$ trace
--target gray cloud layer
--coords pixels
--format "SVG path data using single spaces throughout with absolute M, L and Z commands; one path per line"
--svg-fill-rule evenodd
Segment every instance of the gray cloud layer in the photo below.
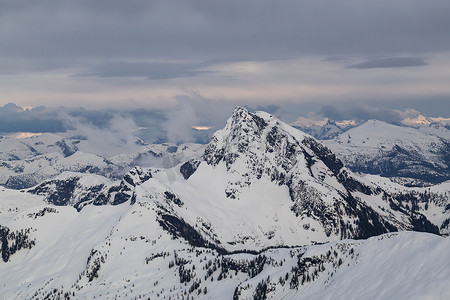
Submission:
M 14 103 L 10 103 L 0 107 L 0 132 L 4 133 L 25 132 L 64 132 L 74 128 L 75 123 L 93 127 L 100 129 L 105 129 L 111 126 L 111 121 L 118 117 L 125 119 L 130 119 L 138 126 L 143 127 L 150 126 L 156 128 L 160 124 L 166 120 L 166 113 L 158 110 L 143 109 L 129 110 L 116 110 L 112 109 L 98 110 L 92 110 L 81 108 L 69 108 L 61 107 L 53 108 L 39 107 L 26 110 Z
M 26 110 L 12 103 L 10 103 L 0 107 L 0 132 L 8 133 L 15 132 L 62 132 L 67 131 L 63 121 L 59 119 L 55 110 L 51 109 L 46 109 L 42 107 L 39 107 L 32 110 Z
M 325 1 L 293 1 L 274 2 L 269 0 L 229 1 L 79 1 L 24 1 L 4 0 L 0 12 L 0 59 L 7 60 L 2 72 L 16 72 L 27 68 L 48 69 L 78 65 L 84 67 L 87 72 L 99 67 L 92 75 L 105 76 L 133 76 L 140 75 L 150 78 L 172 78 L 176 72 L 184 76 L 200 75 L 194 65 L 174 64 L 163 65 L 150 63 L 149 60 L 199 60 L 204 61 L 278 59 L 308 55 L 351 55 L 368 56 L 401 53 L 417 53 L 449 51 L 450 2 L 442 0 L 357 1 L 353 0 Z M 136 62 L 149 63 L 145 65 L 129 63 L 130 56 Z M 409 64 L 403 60 L 400 65 Z
M 149 117 L 146 113 L 156 113 L 155 107 L 180 111 L 187 111 L 191 105 L 195 113 L 188 119 L 219 126 L 237 104 L 253 106 L 276 104 L 279 108 L 272 108 L 277 115 L 287 117 L 288 121 L 328 103 L 337 106 L 346 101 L 378 101 L 404 103 L 404 107 L 412 107 L 411 101 L 421 102 L 422 109 L 448 113 L 450 54 L 450 0 L 395 0 L 364 1 L 356 0 L 288 0 L 284 1 L 262 0 L 193 1 L 90 0 L 30 1 L 2 0 L 0 6 L 0 105 L 12 101 L 25 106 L 81 105 L 92 108 L 119 107 L 131 111 L 130 107 L 148 107 L 141 112 L 135 109 L 131 115 L 135 123 L 167 122 L 167 115 Z M 10 114 L 20 116 L 14 119 L 7 115 L 0 122 L 3 131 L 13 131 L 33 125 L 36 131 L 62 130 L 66 124 L 61 119 L 38 115 L 38 110 Z M 114 111 L 92 111 L 71 109 L 69 113 L 101 127 L 109 122 Z M 325 57 L 345 57 L 342 61 L 324 60 Z

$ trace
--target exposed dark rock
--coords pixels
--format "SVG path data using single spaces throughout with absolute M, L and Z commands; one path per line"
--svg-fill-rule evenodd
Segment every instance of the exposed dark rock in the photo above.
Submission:
M 189 161 L 188 161 L 182 165 L 181 165 L 180 169 L 181 175 L 182 173 L 184 179 L 187 180 L 197 169 L 200 164 L 200 161 L 196 160 L 191 160 Z
M 171 202 L 172 202 L 179 206 L 180 208 L 183 204 L 183 202 L 174 194 L 168 191 L 165 191 L 164 194 L 165 198 Z
M 183 220 L 175 216 L 166 214 L 162 214 L 159 223 L 162 227 L 176 237 L 181 237 L 188 241 L 192 246 L 210 248 L 216 249 L 220 253 L 226 254 L 226 251 L 204 239 L 194 228 Z
M 64 140 L 59 141 L 55 143 L 58 147 L 60 147 L 65 157 L 68 157 L 74 154 L 78 149 L 74 144 L 70 145 L 63 139 Z
M 36 177 L 31 174 L 22 174 L 20 175 L 14 175 L 9 177 L 4 185 L 6 188 L 19 190 L 29 188 L 35 186 L 38 182 Z
M 337 175 L 342 168 L 343 167 L 343 163 L 336 157 L 334 153 L 333 153 L 325 146 L 314 139 L 309 137 L 305 137 L 302 143 L 314 152 L 325 165 L 336 175 Z
M 72 197 L 75 189 L 80 178 L 78 177 L 73 177 L 63 180 L 53 180 L 50 184 L 44 183 L 38 186 L 33 189 L 29 190 L 30 193 L 40 195 L 45 195 L 48 202 L 59 206 L 69 205 L 68 204 Z

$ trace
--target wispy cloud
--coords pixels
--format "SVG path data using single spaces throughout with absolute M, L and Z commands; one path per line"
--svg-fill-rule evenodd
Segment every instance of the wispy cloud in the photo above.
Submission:
M 168 112 L 167 117 L 167 121 L 162 125 L 167 133 L 168 140 L 177 143 L 190 142 L 194 141 L 192 126 L 195 126 L 198 122 L 198 118 L 194 109 L 189 103 L 183 102 L 176 108 Z
M 146 62 L 109 62 L 91 67 L 88 71 L 75 74 L 75 77 L 142 77 L 152 80 L 170 79 L 188 77 L 195 77 L 205 75 L 210 75 L 214 73 L 213 71 L 203 70 L 209 64 L 203 63 L 196 63 L 154 62 L 150 63 Z
M 347 68 L 360 69 L 386 68 L 396 68 L 411 67 L 424 66 L 429 64 L 422 58 L 414 57 L 390 57 L 386 58 L 381 58 L 371 59 L 358 63 L 348 65 Z
M 139 151 L 139 147 L 136 143 L 136 139 L 132 131 L 138 127 L 131 118 L 124 118 L 117 114 L 113 114 L 106 126 L 98 127 L 90 123 L 86 123 L 80 122 L 80 119 L 74 118 L 67 115 L 64 118 L 67 125 L 72 128 L 73 135 L 74 134 L 85 137 L 89 142 L 83 145 L 82 151 L 98 154 L 107 157 L 123 153 L 131 153 Z

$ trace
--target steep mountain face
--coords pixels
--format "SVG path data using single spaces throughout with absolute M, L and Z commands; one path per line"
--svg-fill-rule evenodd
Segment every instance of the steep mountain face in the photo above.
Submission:
M 288 192 L 288 206 L 294 223 L 297 218 L 320 224 L 318 231 L 328 237 L 332 235 L 343 238 L 348 237 L 362 237 L 398 229 L 372 212 L 370 208 L 355 200 L 346 186 L 345 171 L 341 162 L 326 148 L 311 137 L 304 134 L 283 123 L 270 115 L 263 113 L 253 114 L 239 107 L 234 113 L 223 130 L 216 133 L 211 142 L 207 147 L 203 156 L 205 168 L 212 168 L 214 173 L 219 173 L 221 168 L 226 170 L 227 183 L 224 192 L 229 201 L 240 202 L 247 201 L 241 194 L 248 190 L 252 190 L 252 185 L 257 185 L 258 181 L 265 180 L 267 185 L 284 189 Z M 308 225 L 297 223 L 302 228 L 308 228 Z M 368 188 L 367 192 L 371 194 L 375 192 Z
M 351 170 L 364 173 L 375 174 L 396 179 L 402 182 L 414 185 L 439 183 L 450 179 L 450 141 L 436 135 L 424 132 L 415 128 L 397 126 L 374 120 L 370 120 L 364 124 L 351 129 L 332 140 L 323 142 L 340 157 Z
M 320 241 L 343 238 L 362 238 L 387 232 L 414 228 L 415 219 L 426 220 L 422 215 L 403 211 L 397 211 L 397 216 L 382 212 L 375 212 L 370 202 L 360 199 L 385 199 L 385 203 L 390 201 L 380 187 L 362 182 L 344 168 L 342 162 L 328 149 L 316 140 L 300 132 L 269 115 L 261 112 L 253 114 L 242 108 L 237 108 L 223 130 L 217 132 L 206 149 L 202 161 L 186 182 L 174 183 L 170 187 L 180 195 L 184 195 L 185 188 L 191 184 L 198 186 L 196 190 L 208 190 L 208 194 L 215 200 L 214 205 L 233 205 L 238 207 L 247 203 L 252 197 L 259 198 L 261 203 L 271 203 L 282 206 L 275 211 L 284 211 L 284 220 L 297 225 L 289 231 L 295 232 L 294 236 L 286 236 L 280 244 L 290 244 L 292 240 L 308 242 L 304 238 L 314 236 Z M 283 226 L 278 226 L 279 218 L 266 211 L 266 217 L 274 220 L 275 226 L 269 232 L 277 237 Z M 218 178 L 225 183 L 220 189 L 213 191 L 208 187 L 209 183 L 207 178 Z M 241 221 L 251 227 L 264 228 L 264 222 L 254 220 L 253 222 Z M 262 232 L 269 240 L 257 242 L 270 246 L 277 245 L 270 241 L 270 234 Z M 236 236 L 228 244 L 235 245 L 243 242 Z M 258 212 L 258 199 L 255 201 L 253 211 Z M 434 226 L 422 230 L 438 232 Z M 260 182 L 264 182 L 265 191 L 261 193 Z M 203 199 L 204 195 L 196 195 L 195 199 Z M 214 227 L 215 220 L 210 220 L 211 225 Z M 282 191 L 273 193 L 277 188 Z M 189 201 L 184 202 L 189 206 Z

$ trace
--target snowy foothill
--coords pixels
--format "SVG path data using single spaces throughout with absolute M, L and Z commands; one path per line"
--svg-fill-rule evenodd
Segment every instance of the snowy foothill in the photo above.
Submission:
M 22 249 L 0 264 L 1 283 L 0 288 L 4 299 L 41 299 L 48 295 L 52 298 L 67 295 L 74 299 L 112 298 L 127 299 L 141 296 L 145 299 L 174 298 L 190 295 L 196 299 L 230 299 L 236 294 L 241 299 L 253 299 L 258 286 L 266 286 L 266 297 L 273 299 L 359 299 L 367 297 L 371 299 L 445 299 L 449 297 L 448 280 L 450 273 L 450 244 L 449 239 L 426 233 L 410 232 L 391 233 L 363 240 L 346 240 L 302 247 L 269 249 L 256 254 L 220 254 L 215 250 L 202 247 L 194 247 L 181 238 L 174 238 L 156 222 L 157 203 L 147 198 L 141 198 L 134 206 L 127 203 L 115 206 L 87 206 L 79 213 L 70 206 L 55 206 L 45 203 L 41 197 L 27 195 L 20 192 L 2 189 L 0 193 L 0 222 L 12 231 L 31 228 L 28 238 L 37 241 L 31 249 Z M 45 207 L 47 212 L 40 216 Z

